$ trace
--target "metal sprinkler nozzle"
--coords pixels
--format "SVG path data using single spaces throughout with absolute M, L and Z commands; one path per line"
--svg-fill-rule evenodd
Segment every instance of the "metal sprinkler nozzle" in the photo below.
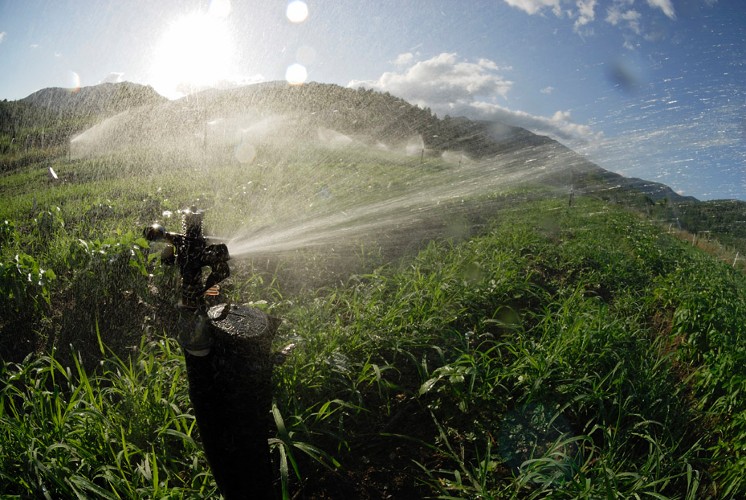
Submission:
M 144 229 L 144 237 L 150 241 L 158 241 L 165 240 L 168 244 L 163 250 L 161 256 L 164 263 L 169 265 L 176 263 L 179 267 L 182 280 L 182 290 L 180 306 L 192 309 L 200 309 L 205 307 L 204 295 L 206 291 L 230 276 L 230 269 L 227 263 L 230 257 L 226 244 L 208 244 L 208 239 L 203 235 L 202 226 L 204 212 L 193 207 L 182 212 L 182 234 L 168 232 L 161 224 L 154 224 Z M 206 281 L 202 282 L 202 267 L 209 267 L 211 272 Z
M 160 258 L 165 265 L 177 264 L 181 275 L 181 296 L 178 306 L 186 312 L 184 320 L 194 324 L 192 328 L 180 328 L 180 341 L 186 350 L 194 354 L 205 355 L 209 352 L 211 340 L 207 331 L 207 304 L 205 298 L 205 292 L 225 279 L 231 274 L 227 261 L 231 259 L 226 244 L 209 244 L 202 232 L 203 212 L 193 207 L 182 212 L 182 234 L 168 232 L 161 224 L 154 224 L 144 229 L 143 233 L 145 238 L 151 241 L 167 241 Z M 208 267 L 212 270 L 203 284 L 202 278 L 202 267 Z

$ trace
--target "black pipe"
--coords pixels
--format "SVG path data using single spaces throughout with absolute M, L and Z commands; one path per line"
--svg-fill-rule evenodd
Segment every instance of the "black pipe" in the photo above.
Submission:
M 177 264 L 181 275 L 181 297 L 177 306 L 178 318 L 176 325 L 180 344 L 185 353 L 190 396 L 204 449 L 218 487 L 226 499 L 269 499 L 275 497 L 272 482 L 273 477 L 268 445 L 272 391 L 271 381 L 273 362 L 271 344 L 280 321 L 254 308 L 230 304 L 208 307 L 204 293 L 230 275 L 227 261 L 231 258 L 224 244 L 209 244 L 202 232 L 202 212 L 192 209 L 183 212 L 182 234 L 169 233 L 159 224 L 145 229 L 144 236 L 151 241 L 163 240 L 168 243 L 162 253 L 162 261 L 167 264 Z M 202 267 L 209 267 L 212 271 L 203 284 Z
M 206 455 L 219 489 L 226 499 L 273 499 L 272 470 L 268 444 L 272 395 L 272 369 L 271 342 L 279 322 L 255 309 L 236 305 L 224 305 L 211 308 L 207 313 L 225 315 L 224 319 L 209 321 L 209 335 L 213 340 L 210 352 L 202 357 L 185 353 L 191 399 Z M 228 310 L 214 313 L 222 307 Z

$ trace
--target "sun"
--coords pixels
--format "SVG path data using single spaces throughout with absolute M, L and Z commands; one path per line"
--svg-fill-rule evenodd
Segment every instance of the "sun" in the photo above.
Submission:
M 151 82 L 156 91 L 169 98 L 175 99 L 204 88 L 212 87 L 229 78 L 234 58 L 234 47 L 226 21 L 226 16 L 210 11 L 205 13 L 197 12 L 185 16 L 176 20 L 167 26 L 152 55 Z

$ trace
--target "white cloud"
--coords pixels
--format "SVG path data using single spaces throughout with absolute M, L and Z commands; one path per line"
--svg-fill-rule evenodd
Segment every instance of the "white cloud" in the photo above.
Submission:
M 598 0 L 577 0 L 576 4 L 578 11 L 578 16 L 575 21 L 574 26 L 574 30 L 577 31 L 582 27 L 590 23 L 595 20 L 595 8 Z
M 464 116 L 474 119 L 497 121 L 510 125 L 523 127 L 538 133 L 550 135 L 563 140 L 593 140 L 601 137 L 587 126 L 573 123 L 569 111 L 559 111 L 550 117 L 537 116 L 518 110 L 511 110 L 496 102 L 505 99 L 513 84 L 497 72 L 510 69 L 500 67 L 493 61 L 481 58 L 475 63 L 462 60 L 454 53 L 442 53 L 428 60 L 416 62 L 398 72 L 386 72 L 376 81 L 350 81 L 349 87 L 366 87 L 393 94 L 421 107 L 428 107 L 439 115 Z M 550 86 L 541 92 L 548 93 L 552 91 Z
M 566 14 L 570 19 L 574 19 L 573 30 L 579 33 L 582 28 L 588 25 L 595 20 L 595 10 L 598 0 L 574 0 L 576 9 L 568 8 L 563 9 L 561 5 L 570 3 L 570 0 L 504 0 L 509 6 L 522 10 L 530 15 L 541 14 L 548 9 L 557 17 L 562 17 Z
M 108 74 L 105 78 L 100 81 L 99 83 L 119 83 L 124 81 L 123 78 L 124 73 L 118 72 L 113 72 Z
M 651 7 L 655 7 L 660 8 L 665 15 L 671 19 L 675 19 L 675 12 L 671 0 L 647 0 L 647 2 Z
M 7 33 L 5 32 L 0 32 L 0 43 L 2 43 L 7 35 Z
M 399 72 L 386 72 L 377 81 L 359 82 L 350 82 L 350 86 L 362 85 L 389 92 L 402 97 L 415 104 L 424 106 L 432 102 L 454 102 L 471 99 L 475 96 L 498 96 L 505 97 L 513 83 L 495 72 L 500 69 L 493 61 L 482 59 L 475 63 L 459 60 L 456 53 L 442 53 L 425 61 L 419 61 Z
M 595 141 L 603 137 L 602 133 L 593 131 L 589 126 L 572 122 L 570 111 L 556 111 L 552 117 L 537 116 L 520 110 L 511 110 L 493 103 L 483 102 L 471 102 L 460 107 L 463 115 L 475 119 L 501 122 L 506 124 L 525 128 L 539 134 L 548 135 L 560 140 L 574 143 L 578 141 L 582 142 Z
M 394 64 L 397 66 L 405 66 L 409 64 L 414 58 L 414 54 L 410 53 L 412 52 L 406 52 L 408 53 L 403 53 L 397 56 L 396 61 L 395 59 Z
M 481 67 L 492 70 L 498 70 L 500 69 L 495 62 L 485 58 L 480 58 L 477 62 L 477 64 Z M 504 68 L 507 69 L 509 68 Z
M 559 18 L 566 17 L 573 21 L 573 30 L 582 35 L 593 33 L 592 24 L 596 19 L 596 8 L 599 4 L 599 0 L 502 0 L 510 6 L 519 9 L 530 15 L 543 15 L 546 11 L 550 11 Z M 641 26 L 642 14 L 638 8 L 633 8 L 636 0 L 612 0 L 607 8 L 606 22 L 614 26 L 618 26 L 635 34 L 644 36 Z M 645 0 L 650 9 L 659 10 L 671 20 L 675 20 L 676 16 L 672 0 Z M 706 4 L 712 6 L 718 0 L 704 0 Z
M 524 11 L 531 15 L 535 14 L 548 7 L 558 16 L 561 15 L 561 10 L 560 6 L 561 0 L 503 0 L 509 5 Z
M 628 29 L 634 33 L 639 35 L 641 33 L 640 22 L 641 16 L 640 12 L 632 9 L 623 10 L 623 6 L 620 4 L 615 4 L 607 9 L 607 13 L 606 22 L 614 26 L 622 24 Z
M 539 91 L 543 94 L 544 94 L 548 95 L 553 93 L 555 89 L 551 86 L 548 86 L 544 88 Z

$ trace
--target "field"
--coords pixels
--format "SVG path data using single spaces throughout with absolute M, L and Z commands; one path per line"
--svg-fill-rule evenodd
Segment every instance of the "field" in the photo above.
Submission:
M 174 270 L 159 264 L 159 249 L 141 238 L 141 228 L 158 219 L 176 229 L 179 209 L 195 204 L 207 209 L 206 227 L 234 244 L 233 275 L 224 292 L 232 301 L 249 303 L 283 319 L 276 345 L 297 345 L 285 363 L 275 367 L 272 452 L 278 495 L 288 498 L 725 498 L 746 496 L 746 401 L 746 284 L 741 271 L 673 235 L 646 214 L 590 196 L 573 196 L 538 184 L 536 175 L 519 176 L 514 170 L 490 171 L 496 180 L 485 181 L 458 160 L 298 145 L 294 148 L 258 150 L 251 164 L 142 155 L 62 158 L 17 169 L 0 177 L 1 266 L 0 489 L 7 498 L 207 498 L 219 495 L 202 450 L 188 395 L 184 359 L 164 319 L 176 297 Z M 266 240 L 278 246 L 252 247 L 243 243 L 279 233 L 294 235 Z M 59 179 L 49 179 L 50 165 Z

